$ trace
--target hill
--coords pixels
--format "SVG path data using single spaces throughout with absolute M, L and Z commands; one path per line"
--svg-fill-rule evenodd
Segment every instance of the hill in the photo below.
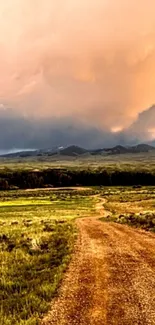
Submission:
M 149 152 L 155 150 L 155 147 L 152 146 L 147 144 L 139 144 L 139 145 L 132 147 L 131 148 L 132 152 L 134 153 L 134 152 L 138 153 L 143 152 Z
M 109 154 L 123 154 L 128 153 L 129 149 L 126 147 L 119 145 L 112 148 L 106 148 L 103 150 Z
M 129 146 L 127 147 L 119 145 L 112 148 L 106 148 L 102 150 L 104 151 L 108 154 L 122 154 L 133 153 L 131 154 L 138 153 L 145 153 L 155 150 L 155 147 L 152 146 L 147 144 L 140 144 L 133 146 Z
M 76 156 L 85 154 L 89 151 L 85 149 L 77 146 L 72 145 L 74 146 L 70 146 L 64 149 L 61 149 L 61 155 L 72 156 Z
M 61 147 L 52 149 L 41 149 L 29 151 L 24 151 L 13 153 L 2 155 L 1 156 L 1 157 L 14 158 L 20 158 L 33 157 L 42 156 L 40 157 L 49 156 L 64 156 L 73 157 L 80 156 L 88 154 L 89 155 L 110 155 L 129 154 L 146 153 L 150 152 L 155 151 L 155 147 L 151 145 L 147 144 L 137 144 L 139 145 L 131 146 L 126 146 L 118 145 L 114 147 L 110 148 L 103 148 L 92 150 L 88 150 L 84 148 L 75 145 L 69 146 L 65 148 Z

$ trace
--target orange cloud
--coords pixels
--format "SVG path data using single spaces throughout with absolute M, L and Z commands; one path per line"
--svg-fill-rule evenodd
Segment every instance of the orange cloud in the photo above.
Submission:
M 55 1 L 47 0 L 4 0 L 0 4 L 0 102 L 12 106 L 26 114 L 32 114 L 38 116 L 71 116 L 88 123 L 113 128 L 128 126 L 136 117 L 138 113 L 155 102 L 154 86 L 155 82 L 155 4 L 154 0 L 141 0 L 140 4 L 132 0 L 59 0 Z

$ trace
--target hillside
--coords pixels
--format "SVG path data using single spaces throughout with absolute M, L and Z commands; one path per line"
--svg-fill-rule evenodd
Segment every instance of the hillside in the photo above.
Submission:
M 42 156 L 40 157 L 49 156 L 63 156 L 74 157 L 78 156 L 87 155 L 86 154 L 95 156 L 100 155 L 110 155 L 129 154 L 146 153 L 150 152 L 155 151 L 155 147 L 151 145 L 147 144 L 137 144 L 139 145 L 131 146 L 126 146 L 118 145 L 114 147 L 110 148 L 101 148 L 92 150 L 88 150 L 84 148 L 75 145 L 69 146 L 65 148 L 61 147 L 52 149 L 41 149 L 29 151 L 24 151 L 13 153 L 2 155 L 1 156 L 1 157 L 12 158 L 20 158 L 33 157 Z
M 139 145 L 132 147 L 131 146 L 131 150 L 133 150 L 133 152 L 138 152 L 136 153 L 144 152 L 148 152 L 154 150 L 155 150 L 155 147 L 152 146 L 147 144 L 139 144 Z
M 66 148 L 61 150 L 61 155 L 72 156 L 76 156 L 84 154 L 88 152 L 89 151 L 85 149 L 77 146 L 72 145 L 74 146 L 70 146 Z
M 145 153 L 155 150 L 155 147 L 152 146 L 147 144 L 140 144 L 133 146 L 129 146 L 127 147 L 119 145 L 112 148 L 103 149 L 103 151 L 104 151 L 109 154 L 121 154 L 134 153 L 132 154 L 137 153 Z
M 107 148 L 106 150 L 106 148 L 103 150 L 109 154 L 124 154 L 129 152 L 129 148 L 124 147 L 120 145 L 116 146 L 112 148 Z

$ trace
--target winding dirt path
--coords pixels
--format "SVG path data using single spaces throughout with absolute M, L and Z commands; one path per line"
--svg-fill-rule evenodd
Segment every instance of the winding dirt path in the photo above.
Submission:
M 72 261 L 63 281 L 58 298 L 54 299 L 49 314 L 43 320 L 42 325 L 126 325 L 155 325 L 155 237 L 153 234 L 130 228 L 124 225 L 120 225 L 112 223 L 104 223 L 94 218 L 77 219 L 77 223 L 79 230 L 79 236 Z M 98 205 L 98 212 L 100 207 L 103 216 L 103 209 L 100 202 Z

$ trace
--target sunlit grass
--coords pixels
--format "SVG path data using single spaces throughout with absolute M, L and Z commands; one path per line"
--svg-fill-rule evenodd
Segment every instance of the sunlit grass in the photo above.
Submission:
M 8 207 L 6 206 L 10 207 L 23 206 L 40 205 L 49 205 L 47 204 L 51 205 L 51 204 L 50 200 L 44 199 L 37 199 L 39 200 L 35 199 L 36 200 L 30 199 L 23 200 L 21 199 L 17 199 L 15 200 L 3 202 L 0 202 L 0 207 Z
M 35 325 L 39 324 L 39 319 L 48 311 L 51 300 L 55 295 L 63 274 L 69 262 L 76 234 L 76 228 L 74 224 L 74 219 L 81 217 L 95 215 L 95 205 L 97 198 L 92 196 L 92 192 L 85 191 L 81 193 L 77 191 L 72 192 L 68 189 L 67 191 L 58 191 L 54 193 L 42 191 L 31 192 L 21 191 L 0 192 L 0 262 L 1 266 L 0 273 L 0 324 L 5 325 Z
M 141 228 L 147 230 L 155 231 L 155 187 L 146 188 L 146 187 L 136 190 L 137 189 L 127 188 L 117 188 L 105 190 L 102 190 L 102 196 L 106 197 L 105 209 L 111 213 L 105 218 L 100 219 L 106 221 L 110 221 L 128 225 Z
M 39 317 L 48 310 L 50 302 L 55 293 L 58 284 L 69 260 L 73 241 L 73 224 L 66 222 L 62 224 L 56 223 L 52 223 L 48 220 L 45 221 L 41 220 L 39 224 L 28 220 L 22 225 L 21 223 L 13 226 L 11 232 L 6 226 L 0 236 L 1 248 L 0 258 L 1 262 L 0 287 L 1 305 L 0 316 L 1 324 L 38 324 Z

